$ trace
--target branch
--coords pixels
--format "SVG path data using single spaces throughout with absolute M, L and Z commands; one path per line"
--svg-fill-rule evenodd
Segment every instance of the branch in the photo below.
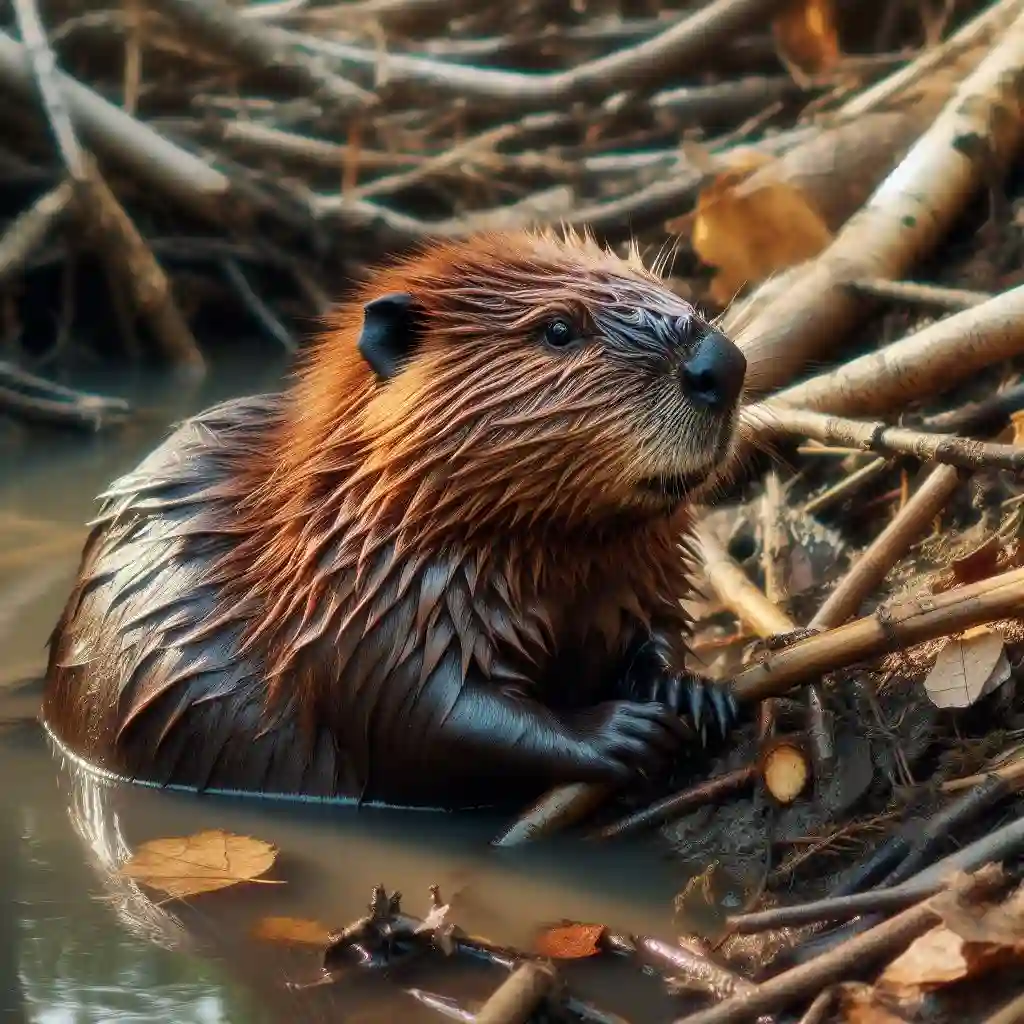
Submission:
M 250 67 L 280 75 L 292 82 L 297 90 L 323 103 L 334 111 L 343 113 L 366 110 L 376 105 L 376 97 L 331 71 L 322 58 L 308 56 L 297 49 L 288 32 L 242 16 L 235 8 L 220 0 L 159 0 L 156 4 L 168 17 L 209 44 Z
M 806 409 L 789 407 L 774 399 L 745 409 L 746 416 L 773 432 L 780 432 L 810 438 L 823 444 L 871 451 L 885 455 L 907 455 L 923 461 L 937 462 L 970 470 L 1000 469 L 1018 472 L 1024 470 L 1024 446 L 981 441 L 950 434 L 928 433 L 901 427 L 889 426 L 881 422 L 867 423 Z
M 407 85 L 511 107 L 518 110 L 551 106 L 563 107 L 576 100 L 602 98 L 622 90 L 649 91 L 678 74 L 680 68 L 706 63 L 716 50 L 741 32 L 769 18 L 786 0 L 713 0 L 651 38 L 627 48 L 564 71 L 544 74 L 530 74 L 477 68 L 400 54 L 385 55 L 349 44 L 300 33 L 289 33 L 293 43 L 330 57 L 343 66 L 386 78 L 389 85 Z M 172 0 L 176 3 L 196 3 L 200 0 Z
M 760 364 L 756 386 L 771 391 L 790 380 L 805 364 L 827 352 L 859 319 L 869 304 L 845 286 L 846 282 L 867 277 L 895 278 L 905 276 L 907 270 L 942 238 L 978 187 L 989 179 L 994 166 L 1004 164 L 1016 152 L 1024 130 L 1024 100 L 1017 85 L 1024 67 L 1024 15 L 1020 15 L 974 72 L 961 85 L 938 118 L 821 255 L 798 271 L 789 287 L 768 299 L 740 333 L 739 341 L 752 351 L 752 361 Z
M 223 174 L 138 121 L 62 71 L 55 73 L 76 126 L 104 158 L 123 167 L 145 182 L 170 195 L 208 219 L 219 219 L 223 214 L 223 201 L 231 192 L 231 181 Z M 0 29 L 0 83 L 27 101 L 34 101 L 37 92 L 27 48 Z

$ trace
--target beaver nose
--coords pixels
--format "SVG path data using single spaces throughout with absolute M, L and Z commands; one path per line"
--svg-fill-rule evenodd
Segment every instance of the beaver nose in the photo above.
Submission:
M 691 400 L 715 409 L 725 408 L 734 404 L 738 399 L 744 383 L 747 362 L 742 352 L 727 336 L 716 330 L 711 330 L 701 338 L 688 358 L 682 365 L 680 371 L 683 384 Z

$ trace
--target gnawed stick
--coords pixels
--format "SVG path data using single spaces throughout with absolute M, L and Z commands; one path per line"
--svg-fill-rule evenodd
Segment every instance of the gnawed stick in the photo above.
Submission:
M 1019 615 L 1024 604 L 1024 569 L 1017 569 L 938 595 L 902 597 L 886 603 L 873 614 L 828 631 L 801 640 L 781 650 L 767 653 L 759 663 L 739 672 L 728 685 L 738 703 L 754 702 L 785 694 L 796 685 L 865 660 L 975 626 Z M 535 803 L 495 841 L 495 845 L 510 846 L 551 833 L 556 830 L 537 824 L 550 818 L 567 825 L 583 818 L 610 796 L 611 788 L 595 784 L 577 783 L 552 789 Z

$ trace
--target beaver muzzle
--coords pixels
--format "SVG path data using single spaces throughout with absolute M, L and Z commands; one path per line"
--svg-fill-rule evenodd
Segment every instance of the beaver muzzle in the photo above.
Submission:
M 690 355 L 682 363 L 679 370 L 683 386 L 690 401 L 714 411 L 728 412 L 738 403 L 743 387 L 748 362 L 738 346 L 724 334 L 711 328 L 697 343 Z

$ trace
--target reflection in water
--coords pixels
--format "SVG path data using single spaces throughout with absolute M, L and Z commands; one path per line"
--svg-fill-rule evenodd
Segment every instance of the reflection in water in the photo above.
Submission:
M 284 990 L 285 979 L 308 980 L 315 971 L 315 956 L 252 941 L 252 929 L 263 915 L 311 917 L 335 928 L 362 914 L 373 884 L 401 890 L 409 912 L 426 912 L 428 886 L 437 882 L 447 898 L 459 893 L 458 923 L 498 942 L 526 945 L 538 923 L 562 917 L 610 923 L 617 928 L 673 937 L 672 898 L 687 880 L 680 868 L 651 848 L 627 850 L 556 841 L 521 850 L 494 850 L 487 843 L 502 821 L 486 815 L 453 816 L 371 810 L 261 805 L 253 801 L 206 798 L 112 785 L 73 770 L 52 755 L 35 719 L 39 689 L 20 691 L 12 684 L 41 672 L 47 637 L 67 595 L 96 493 L 138 461 L 164 436 L 171 422 L 232 394 L 276 388 L 283 368 L 279 361 L 255 368 L 224 367 L 195 393 L 108 380 L 80 383 L 150 404 L 152 413 L 120 434 L 88 438 L 33 432 L 10 458 L 5 450 L 0 478 L 0 780 L 0 1021 L 62 1023 L 106 1021 L 256 1024 L 275 1021 L 438 1021 L 439 1016 L 401 993 L 410 984 L 456 996 L 470 1007 L 501 980 L 487 969 L 452 963 L 428 963 L 391 979 L 374 978 L 294 996 Z M 160 906 L 115 870 L 136 844 L 149 838 L 189 834 L 204 828 L 220 828 L 274 842 L 281 852 L 275 872 L 286 884 L 247 886 Z M 674 1018 L 678 1010 L 652 981 L 615 967 L 578 962 L 566 970 L 577 992 L 639 1023 Z

